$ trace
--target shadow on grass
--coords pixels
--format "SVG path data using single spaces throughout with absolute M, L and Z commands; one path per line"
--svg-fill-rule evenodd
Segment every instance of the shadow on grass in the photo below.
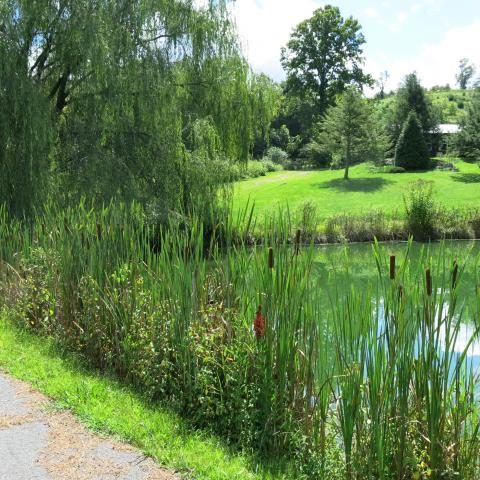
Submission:
M 480 183 L 480 172 L 479 174 L 475 173 L 458 173 L 454 175 L 453 174 L 452 178 L 454 181 L 462 183 Z
M 333 189 L 344 192 L 372 192 L 383 189 L 386 186 L 393 182 L 382 177 L 372 178 L 364 177 L 366 178 L 350 178 L 349 180 L 345 180 L 342 178 L 337 178 L 316 185 L 320 188 Z

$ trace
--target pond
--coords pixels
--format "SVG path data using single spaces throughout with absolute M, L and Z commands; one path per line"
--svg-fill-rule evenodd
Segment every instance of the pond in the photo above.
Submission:
M 468 345 L 468 357 L 475 370 L 480 367 L 480 341 L 469 345 L 470 340 L 476 328 L 472 321 L 472 310 L 477 306 L 476 291 L 478 284 L 478 261 L 480 254 L 480 241 L 447 241 L 431 244 L 400 242 L 383 243 L 376 245 L 362 243 L 345 245 L 329 245 L 318 247 L 316 258 L 316 268 L 321 283 L 325 282 L 324 295 L 332 302 L 332 292 L 338 292 L 340 284 L 340 296 L 353 289 L 363 293 L 370 287 L 374 293 L 379 277 L 379 268 L 375 259 L 375 252 L 380 258 L 381 269 L 387 279 L 389 275 L 388 263 L 390 255 L 395 255 L 397 270 L 406 260 L 420 272 L 428 267 L 431 268 L 434 288 L 443 285 L 450 285 L 450 280 L 443 277 L 451 271 L 455 260 L 459 265 L 459 278 L 457 290 L 459 303 L 456 311 L 462 310 L 461 323 L 459 327 L 454 349 L 460 355 Z M 382 303 L 382 299 L 377 297 L 371 301 Z M 444 304 L 442 308 L 445 314 L 449 304 Z M 445 332 L 440 332 L 440 339 L 445 338 Z

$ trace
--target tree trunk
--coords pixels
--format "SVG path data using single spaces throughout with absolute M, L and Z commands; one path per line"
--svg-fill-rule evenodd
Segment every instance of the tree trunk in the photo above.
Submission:
M 351 149 L 350 140 L 347 141 L 347 146 L 345 163 L 344 180 L 348 180 L 349 178 L 349 169 L 351 157 Z

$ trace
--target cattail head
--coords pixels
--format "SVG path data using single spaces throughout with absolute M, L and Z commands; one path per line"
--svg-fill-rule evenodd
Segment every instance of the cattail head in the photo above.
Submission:
M 97 233 L 97 237 L 100 241 L 102 238 L 102 227 L 100 223 L 97 223 L 96 226 Z
M 301 230 L 299 229 L 298 228 L 296 232 L 295 243 L 295 251 L 297 255 L 299 251 L 300 242 L 301 238 Z
M 456 286 L 458 274 L 458 263 L 456 259 L 453 264 L 452 279 L 452 290 L 454 290 Z
M 431 270 L 428 268 L 427 268 L 425 273 L 426 281 L 426 287 L 427 295 L 430 296 L 432 295 L 432 283 Z
M 268 252 L 268 267 L 271 269 L 275 268 L 274 267 L 274 261 L 273 248 L 271 247 L 269 247 Z
M 396 258 L 395 255 L 391 255 L 390 258 L 390 279 L 393 280 L 395 279 L 395 262 Z
M 264 317 L 261 312 L 262 308 L 262 305 L 259 305 L 256 314 L 254 322 L 254 330 L 257 340 L 265 335 L 265 321 Z

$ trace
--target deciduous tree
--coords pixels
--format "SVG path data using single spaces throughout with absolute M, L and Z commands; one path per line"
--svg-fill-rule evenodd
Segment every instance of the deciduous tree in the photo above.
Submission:
M 311 18 L 300 23 L 294 30 L 286 47 L 282 49 L 281 57 L 283 66 L 287 74 L 287 90 L 304 98 L 313 98 L 317 108 L 317 115 L 321 116 L 334 101 L 336 95 L 343 92 L 348 85 L 354 84 L 361 88 L 364 84 L 373 84 L 372 78 L 363 72 L 363 47 L 365 39 L 358 21 L 351 17 L 343 18 L 338 7 L 328 5 L 316 10 Z

